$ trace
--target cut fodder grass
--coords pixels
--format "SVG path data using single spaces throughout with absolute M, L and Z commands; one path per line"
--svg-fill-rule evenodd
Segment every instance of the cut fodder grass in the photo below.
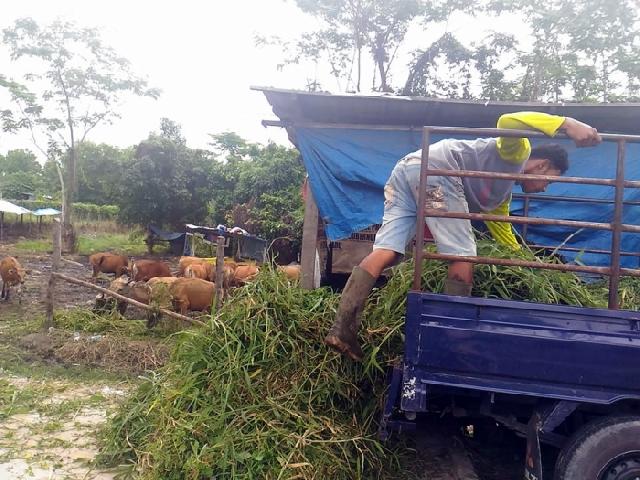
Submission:
M 167 366 L 149 376 L 110 421 L 102 436 L 101 462 L 111 465 L 134 461 L 143 478 L 184 479 L 224 478 L 271 479 L 349 479 L 402 477 L 408 450 L 401 445 L 381 444 L 376 438 L 377 422 L 384 395 L 386 367 L 397 361 L 402 353 L 405 304 L 412 277 L 410 262 L 397 267 L 385 287 L 373 292 L 365 311 L 361 337 L 365 356 L 363 364 L 354 363 L 327 349 L 322 341 L 335 316 L 339 296 L 325 289 L 307 291 L 291 285 L 274 272 L 264 268 L 256 281 L 237 291 L 206 327 L 178 333 L 177 342 Z M 474 294 L 480 296 L 599 307 L 605 302 L 597 290 L 585 286 L 574 274 L 514 267 L 477 266 Z M 426 260 L 422 278 L 424 290 L 441 291 L 446 274 L 446 263 Z M 531 252 L 506 250 L 481 242 L 479 254 L 535 260 Z
M 101 338 L 80 338 L 76 340 L 70 340 L 55 350 L 54 355 L 58 360 L 69 364 L 78 364 L 101 368 L 109 372 L 140 374 L 150 370 L 156 370 L 165 364 L 169 358 L 170 348 L 166 344 L 147 340 L 133 340 L 120 336 L 105 336 Z
M 158 337 L 162 338 L 170 336 L 180 328 L 185 328 L 184 323 L 177 324 L 176 322 L 172 321 L 161 322 L 156 328 L 149 330 L 146 325 L 146 320 L 142 320 L 128 319 L 118 314 L 114 307 L 114 310 L 98 313 L 91 310 L 79 308 L 57 311 L 54 318 L 54 327 L 60 329 L 81 332 L 98 334 L 105 333 L 111 333 L 123 336 L 135 338 Z
M 106 433 L 102 459 L 110 463 L 121 463 L 127 458 L 134 458 L 142 470 L 143 478 L 185 479 L 216 478 L 317 478 L 348 479 L 380 476 L 398 466 L 397 454 L 375 440 L 375 413 L 383 392 L 383 371 L 373 367 L 382 359 L 355 364 L 326 349 L 322 340 L 335 315 L 338 297 L 325 289 L 306 291 L 291 285 L 273 271 L 263 271 L 257 281 L 239 290 L 207 327 L 182 333 L 168 365 L 159 373 L 150 377 L 112 420 Z M 387 325 L 379 325 L 376 344 L 384 347 L 385 339 L 394 336 Z

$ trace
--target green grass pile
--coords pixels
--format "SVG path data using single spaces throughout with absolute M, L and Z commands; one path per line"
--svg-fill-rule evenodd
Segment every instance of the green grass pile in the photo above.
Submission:
M 170 362 L 161 372 L 150 377 L 111 421 L 106 435 L 102 458 L 109 463 L 120 463 L 129 458 L 135 459 L 143 472 L 143 478 L 183 479 L 218 478 L 326 478 L 337 479 L 370 478 L 396 468 L 396 455 L 375 440 L 375 413 L 383 392 L 383 371 L 374 367 L 390 355 L 390 339 L 398 337 L 401 323 L 370 325 L 369 337 L 375 340 L 376 349 L 367 349 L 367 360 L 363 365 L 353 363 L 328 350 L 322 340 L 335 315 L 338 296 L 324 289 L 305 291 L 289 284 L 275 272 L 264 271 L 257 281 L 239 290 L 206 328 L 184 332 L 179 338 Z
M 401 457 L 408 450 L 379 443 L 375 438 L 380 405 L 383 399 L 385 368 L 401 355 L 406 296 L 412 277 L 411 261 L 398 266 L 386 286 L 373 292 L 364 315 L 364 327 L 361 333 L 365 355 L 363 364 L 355 364 L 328 350 L 321 342 L 334 318 L 339 297 L 325 289 L 306 291 L 291 285 L 273 271 L 264 270 L 256 281 L 237 291 L 206 327 L 181 333 L 169 363 L 161 370 L 150 375 L 110 421 L 103 434 L 101 462 L 110 465 L 134 462 L 143 478 L 182 479 L 226 478 L 269 479 L 317 479 L 402 478 Z M 600 287 L 587 286 L 571 273 L 512 267 L 477 266 L 474 295 L 598 307 L 607 302 Z M 446 273 L 446 264 L 427 260 L 423 274 L 424 290 L 441 291 Z M 531 253 L 506 251 L 487 243 L 480 243 L 480 254 L 534 259 Z

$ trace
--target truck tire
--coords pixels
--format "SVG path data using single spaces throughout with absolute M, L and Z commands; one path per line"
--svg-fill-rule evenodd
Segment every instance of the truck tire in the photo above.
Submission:
M 554 480 L 634 480 L 640 478 L 640 416 L 624 416 L 611 416 L 589 423 L 575 433 L 561 451 L 556 462 Z

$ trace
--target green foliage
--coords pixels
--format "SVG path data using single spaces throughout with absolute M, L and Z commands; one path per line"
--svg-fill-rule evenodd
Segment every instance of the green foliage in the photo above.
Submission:
M 181 226 L 185 223 L 200 223 L 206 219 L 208 212 L 208 204 L 215 186 L 213 179 L 213 160 L 207 152 L 190 149 L 170 138 L 151 133 L 148 139 L 140 143 L 135 150 L 134 157 L 127 166 L 127 174 L 119 179 L 120 191 L 117 201 L 120 208 L 120 219 L 126 223 L 135 223 L 144 225 L 151 223 L 175 227 Z
M 44 179 L 41 165 L 37 161 L 35 155 L 31 152 L 27 150 L 9 150 L 6 156 L 0 155 L 0 192 L 5 199 L 19 199 L 25 193 L 34 193 L 43 191 L 45 188 L 45 179 Z
M 373 90 L 398 91 L 405 95 L 424 95 L 465 99 L 541 101 L 637 101 L 640 97 L 640 40 L 636 32 L 640 16 L 635 0 L 592 0 L 588 1 L 560 0 L 551 3 L 540 0 L 480 0 L 476 1 L 442 0 L 436 2 L 372 0 L 352 2 L 337 0 L 296 0 L 297 7 L 320 20 L 320 26 L 317 30 L 303 34 L 294 45 L 277 40 L 258 39 L 258 43 L 274 43 L 284 47 L 285 64 L 309 60 L 335 77 L 340 89 L 360 91 L 362 69 L 374 67 Z M 439 22 L 448 21 L 453 14 L 496 15 L 493 19 L 500 29 L 503 11 L 518 14 L 529 31 L 531 41 L 517 45 L 513 37 L 498 30 L 484 39 L 474 39 L 470 45 L 464 45 L 448 30 L 433 43 L 426 45 L 413 45 L 408 75 L 402 88 L 394 88 L 390 81 L 393 77 L 391 66 L 410 29 L 428 31 Z M 311 90 L 322 89 L 316 79 L 306 85 Z
M 105 144 L 96 144 L 86 141 L 78 145 L 77 158 L 77 176 L 78 188 L 76 197 L 79 202 L 101 204 L 116 204 L 119 197 L 121 188 L 120 186 L 121 180 L 126 174 L 128 163 L 133 153 L 131 149 L 121 149 Z
M 396 51 L 403 42 L 408 29 L 414 19 L 441 19 L 447 1 L 436 4 L 420 0 L 377 0 L 350 2 L 339 0 L 296 0 L 296 4 L 302 11 L 319 18 L 323 26 L 316 31 L 303 34 L 296 44 L 289 48 L 287 63 L 297 63 L 302 59 L 310 59 L 316 64 L 326 64 L 330 73 L 340 82 L 346 82 L 348 90 L 360 91 L 363 65 L 363 56 L 368 54 L 375 67 L 373 83 L 379 82 L 376 89 L 382 91 L 392 91 L 388 79 L 390 66 L 395 58 Z M 314 82 L 309 89 L 318 90 L 320 85 Z
M 213 180 L 212 202 L 214 223 L 223 223 L 244 228 L 254 234 L 270 239 L 282 236 L 301 237 L 303 206 L 300 191 L 305 173 L 296 150 L 271 143 L 265 146 L 248 143 L 233 133 L 226 133 L 219 135 L 213 135 L 214 145 L 220 156 L 224 156 L 224 162 L 216 162 Z

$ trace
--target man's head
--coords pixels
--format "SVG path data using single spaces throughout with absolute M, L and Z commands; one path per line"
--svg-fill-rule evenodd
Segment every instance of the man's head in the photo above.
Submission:
M 566 150 L 561 146 L 557 144 L 547 144 L 533 148 L 523 170 L 523 173 L 537 175 L 560 176 L 566 172 L 569 166 L 568 155 Z M 522 189 L 526 193 L 537 193 L 545 191 L 551 180 L 533 180 L 522 180 L 518 182 Z

